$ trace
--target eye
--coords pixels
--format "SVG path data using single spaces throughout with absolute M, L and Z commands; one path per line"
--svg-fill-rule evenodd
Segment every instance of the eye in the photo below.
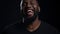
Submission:
M 36 5 L 36 3 L 32 2 L 31 3 L 32 5 Z
M 23 6 L 26 6 L 27 3 L 25 2 L 24 1 Z
M 31 5 L 35 4 L 31 2 Z

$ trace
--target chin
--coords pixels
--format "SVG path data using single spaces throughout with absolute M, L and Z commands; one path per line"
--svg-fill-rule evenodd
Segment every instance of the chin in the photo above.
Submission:
M 32 18 L 34 16 L 29 16 L 26 18 Z
M 33 16 L 29 17 L 26 17 L 24 21 L 25 26 L 26 26 L 33 23 L 35 20 L 37 16 Z

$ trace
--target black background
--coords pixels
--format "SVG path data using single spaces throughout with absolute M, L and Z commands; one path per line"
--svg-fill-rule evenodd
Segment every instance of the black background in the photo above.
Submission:
M 3 10 L 3 23 L 1 23 L 1 28 L 7 25 L 11 24 L 16 23 L 16 22 L 19 18 L 19 14 L 20 16 L 19 11 L 19 7 L 18 3 L 19 5 L 19 0 L 5 0 L 2 2 L 3 8 L 2 12 Z M 56 19 L 56 0 L 39 0 L 41 8 L 41 12 L 40 13 L 41 19 L 45 21 L 55 27 L 59 30 L 60 30 L 59 25 L 59 21 L 57 24 Z M 18 7 L 17 8 L 17 6 L 18 6 Z

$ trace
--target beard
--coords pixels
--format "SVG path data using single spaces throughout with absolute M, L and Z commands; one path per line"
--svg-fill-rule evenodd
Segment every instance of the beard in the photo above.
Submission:
M 38 15 L 38 11 L 35 11 L 33 16 L 29 18 L 26 17 L 28 16 L 23 13 L 24 23 L 25 27 L 26 26 L 33 23 L 36 19 Z

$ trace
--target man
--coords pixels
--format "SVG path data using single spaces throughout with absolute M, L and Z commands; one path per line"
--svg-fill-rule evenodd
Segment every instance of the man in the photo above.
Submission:
M 21 24 L 17 23 L 17 24 L 10 26 L 2 32 L 4 32 L 4 34 L 59 34 L 59 32 L 53 27 L 48 24 L 47 24 L 44 22 L 38 19 L 38 14 L 40 11 L 40 7 L 37 0 L 22 0 L 20 4 L 21 11 L 22 15 L 22 19 L 23 18 L 21 23 L 23 24 Z

